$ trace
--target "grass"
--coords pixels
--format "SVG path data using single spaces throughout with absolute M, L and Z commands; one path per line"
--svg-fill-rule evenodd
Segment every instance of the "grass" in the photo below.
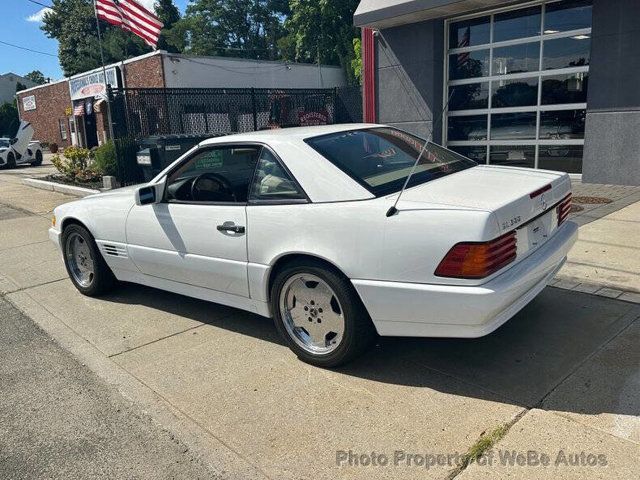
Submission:
M 481 435 L 479 439 L 473 444 L 465 455 L 462 462 L 461 469 L 466 468 L 471 463 L 481 457 L 486 451 L 490 449 L 501 439 L 505 436 L 511 425 L 512 424 L 504 424 L 497 427 L 488 434 L 485 433 Z

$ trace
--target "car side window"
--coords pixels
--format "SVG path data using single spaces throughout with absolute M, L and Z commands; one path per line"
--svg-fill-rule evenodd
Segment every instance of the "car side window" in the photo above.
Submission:
M 167 201 L 200 202 L 247 203 L 249 185 L 253 176 L 261 147 L 253 146 L 223 146 L 225 147 L 204 148 L 196 153 L 175 171 L 171 173 L 167 181 L 166 194 Z
M 259 158 L 255 174 L 249 195 L 249 201 L 288 200 L 305 200 L 306 198 L 304 194 L 290 175 L 281 164 L 271 151 L 265 148 L 263 148 Z

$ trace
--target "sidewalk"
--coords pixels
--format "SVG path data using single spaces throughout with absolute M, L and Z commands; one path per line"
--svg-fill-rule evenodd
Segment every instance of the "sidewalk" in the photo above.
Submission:
M 0 229 L 0 287 L 6 298 L 94 372 L 139 406 L 224 478 L 319 479 L 447 478 L 454 474 L 464 478 L 516 476 L 520 478 L 631 478 L 640 454 L 640 378 L 640 304 L 551 287 L 503 327 L 487 337 L 472 340 L 384 338 L 362 358 L 343 369 L 332 371 L 313 368 L 297 360 L 278 338 L 270 320 L 244 312 L 140 286 L 125 285 L 103 298 L 87 298 L 75 291 L 66 274 L 59 254 L 45 237 L 52 207 L 71 198 L 18 184 L 0 174 Z M 509 430 L 494 448 L 547 451 L 555 456 L 559 450 L 593 452 L 606 456 L 608 467 L 586 468 L 482 467 L 473 463 L 460 473 L 448 465 L 374 466 L 336 464 L 339 451 L 370 455 L 373 450 L 392 459 L 396 451 L 419 455 L 465 453 L 479 445 L 488 433 L 506 424 Z M 601 218 L 580 229 L 598 226 Z
M 558 282 L 552 285 L 587 293 L 594 293 L 624 300 L 640 302 L 640 187 L 588 185 L 578 183 L 574 188 L 574 198 L 609 199 L 612 203 L 598 204 L 573 203 L 582 209 L 571 216 L 571 220 L 580 224 L 579 239 L 569 254 L 567 262 L 556 278 Z

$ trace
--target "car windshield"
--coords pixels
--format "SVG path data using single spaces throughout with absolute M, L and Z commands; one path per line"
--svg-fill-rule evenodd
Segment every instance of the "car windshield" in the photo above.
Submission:
M 10 144 L 9 139 L 5 138 L 0 138 L 0 148 L 5 148 L 10 146 Z
M 335 165 L 377 196 L 385 195 L 399 191 L 402 187 L 426 141 L 402 130 L 386 127 L 345 131 L 309 138 L 306 142 Z M 410 187 L 478 165 L 474 161 L 429 141 L 407 186 Z

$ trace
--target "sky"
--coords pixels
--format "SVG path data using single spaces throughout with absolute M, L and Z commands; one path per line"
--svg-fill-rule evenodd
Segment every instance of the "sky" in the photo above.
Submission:
M 22 75 L 35 70 L 41 70 L 45 77 L 54 80 L 61 79 L 63 75 L 57 59 L 57 41 L 47 38 L 40 28 L 42 18 L 45 8 L 38 4 L 51 5 L 51 0 L 35 0 L 35 3 L 28 0 L 0 0 L 3 21 L 0 30 L 0 74 L 11 72 Z M 184 12 L 188 0 L 173 0 L 179 9 Z M 1 42 L 6 42 L 41 52 L 48 53 L 48 55 L 28 51 L 11 46 Z M 152 5 L 155 0 L 139 0 L 139 2 L 147 6 Z

